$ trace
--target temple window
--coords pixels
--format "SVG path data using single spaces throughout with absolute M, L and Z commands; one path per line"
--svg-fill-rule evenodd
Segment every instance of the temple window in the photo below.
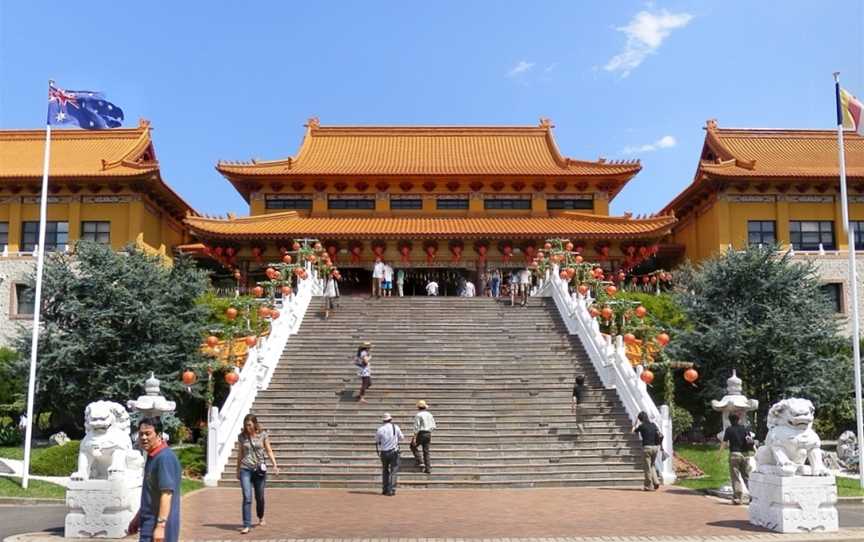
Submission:
M 820 289 L 827 299 L 830 305 L 833 309 L 835 313 L 843 313 L 842 283 L 828 283 L 820 286 Z
M 349 197 L 330 196 L 328 199 L 328 209 L 333 210 L 375 210 L 375 202 L 374 197 Z
M 775 221 L 748 221 L 747 225 L 748 231 L 748 244 L 751 246 L 763 245 L 768 246 L 774 245 L 776 241 L 775 228 Z
M 81 240 L 89 241 L 101 244 L 110 244 L 110 221 L 84 221 L 81 225 Z
M 500 209 L 507 210 L 531 210 L 531 200 L 526 198 L 524 199 L 506 198 L 494 199 L 486 198 L 484 201 L 484 208 L 487 210 L 496 210 Z
M 34 314 L 35 302 L 34 290 L 27 284 L 16 283 L 14 291 L 15 295 L 14 304 L 12 315 L 25 316 Z
M 312 196 L 300 196 L 302 197 L 292 196 L 267 195 L 265 199 L 265 209 L 312 209 Z
M 49 251 L 64 250 L 68 243 L 68 222 L 50 221 L 46 223 L 45 250 Z M 39 221 L 28 221 L 23 222 L 21 252 L 33 252 L 38 242 L 39 232 Z
M 0 222 L 0 249 L 5 249 L 8 244 L 8 232 L 9 222 Z
M 469 209 L 469 199 L 466 197 L 455 197 L 439 196 L 436 200 L 436 208 L 439 210 L 465 210 Z
M 423 205 L 422 204 L 422 198 L 407 198 L 391 199 L 390 204 L 390 208 L 393 210 L 421 210 Z
M 854 233 L 854 240 L 855 250 L 864 250 L 864 221 L 851 221 L 851 227 Z
M 835 250 L 834 230 L 832 221 L 790 221 L 790 240 L 794 249 L 799 250 L 819 250 L 820 243 L 823 249 L 828 250 Z
M 551 199 L 547 201 L 547 210 L 593 210 L 593 201 L 590 199 Z

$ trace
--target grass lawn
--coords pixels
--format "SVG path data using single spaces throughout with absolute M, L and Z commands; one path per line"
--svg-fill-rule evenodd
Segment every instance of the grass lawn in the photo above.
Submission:
M 16 447 L 0 447 L 0 457 L 10 459 L 23 460 L 24 452 L 24 446 L 18 446 Z M 48 447 L 33 447 L 31 450 L 31 460 L 34 459 L 43 453 Z
M 685 487 L 698 490 L 719 488 L 725 485 L 729 484 L 728 449 L 720 452 L 718 445 L 692 444 L 682 444 L 675 447 L 676 453 L 700 467 L 705 473 L 704 477 L 693 479 L 681 479 L 675 484 Z M 859 496 L 864 497 L 864 493 L 861 489 L 857 480 L 837 477 L 838 496 L 842 497 Z
M 30 498 L 36 498 L 65 499 L 65 488 L 55 484 L 31 479 L 27 491 L 21 488 L 20 478 L 0 477 L 0 497 L 12 497 L 19 498 L 23 497 Z

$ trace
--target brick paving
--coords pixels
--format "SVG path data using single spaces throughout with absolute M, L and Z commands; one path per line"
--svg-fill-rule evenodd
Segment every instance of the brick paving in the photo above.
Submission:
M 267 492 L 267 526 L 254 528 L 249 535 L 241 535 L 240 489 L 215 488 L 198 491 L 184 498 L 182 537 L 186 540 L 289 539 L 498 539 L 502 538 L 681 537 L 692 539 L 710 536 L 733 537 L 737 540 L 770 540 L 776 537 L 748 523 L 746 507 L 738 507 L 679 488 L 670 487 L 653 494 L 630 488 L 583 488 L 504 490 L 402 490 L 394 497 L 385 497 L 371 490 L 284 489 L 269 488 Z

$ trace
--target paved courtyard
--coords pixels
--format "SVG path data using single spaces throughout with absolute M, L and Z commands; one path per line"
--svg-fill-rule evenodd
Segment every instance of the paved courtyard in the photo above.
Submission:
M 405 490 L 390 498 L 373 491 L 267 489 L 267 526 L 255 528 L 249 535 L 239 535 L 241 498 L 239 489 L 224 488 L 204 489 L 184 498 L 183 535 L 185 539 L 398 538 L 496 538 L 634 536 L 729 536 L 767 532 L 748 524 L 746 507 L 738 507 L 671 486 L 653 494 L 630 488 L 581 488 L 514 490 Z

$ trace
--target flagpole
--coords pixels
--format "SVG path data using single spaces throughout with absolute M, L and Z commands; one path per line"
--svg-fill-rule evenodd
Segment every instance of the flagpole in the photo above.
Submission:
M 42 288 L 42 277 L 43 273 L 47 210 L 47 194 L 50 157 L 51 127 L 50 123 L 46 123 L 46 134 L 43 167 L 43 175 L 41 189 L 39 231 L 37 249 L 37 262 L 31 347 L 31 355 L 28 386 L 25 443 L 22 478 L 22 488 L 27 490 L 29 483 L 29 476 L 33 422 L 33 416 L 35 393 L 35 384 L 39 334 Z M 49 91 L 53 82 L 49 80 Z
M 834 72 L 837 114 L 839 162 L 843 226 L 848 236 L 848 258 L 851 295 L 854 373 L 855 385 L 855 408 L 857 423 L 857 436 L 859 456 L 859 486 L 864 489 L 864 410 L 862 410 L 862 392 L 859 321 L 858 296 L 858 278 L 856 270 L 854 231 L 851 227 L 849 220 L 845 160 L 843 124 L 843 115 L 840 94 L 839 72 Z

